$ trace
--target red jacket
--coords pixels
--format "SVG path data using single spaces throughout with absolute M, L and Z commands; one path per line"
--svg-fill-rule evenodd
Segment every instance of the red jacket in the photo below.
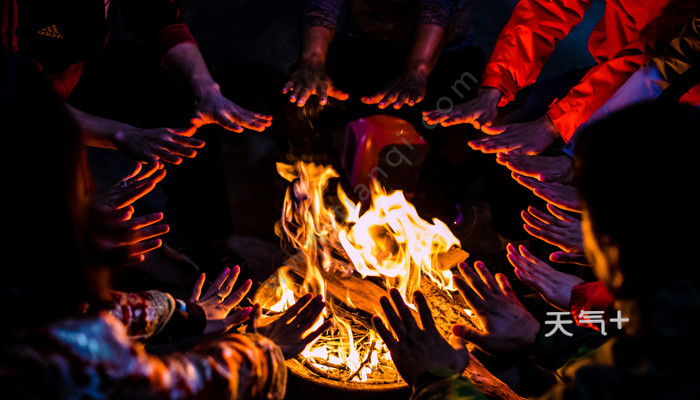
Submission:
M 649 61 L 655 50 L 670 42 L 692 18 L 700 6 L 700 0 L 607 0 L 604 14 L 589 37 L 588 48 L 597 63 L 586 74 L 577 85 L 570 90 L 566 96 L 553 102 L 547 113 L 564 140 L 568 141 L 578 126 L 584 122 L 642 65 Z M 501 32 L 482 78 L 482 86 L 497 88 L 504 94 L 500 106 L 513 100 L 517 92 L 524 87 L 534 83 L 543 66 L 559 41 L 566 36 L 582 19 L 594 0 L 520 0 L 513 10 L 510 20 Z

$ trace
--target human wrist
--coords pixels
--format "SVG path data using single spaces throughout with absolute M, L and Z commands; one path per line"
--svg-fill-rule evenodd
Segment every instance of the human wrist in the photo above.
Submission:
M 478 97 L 484 101 L 490 104 L 495 108 L 497 107 L 502 97 L 503 97 L 503 93 L 499 89 L 491 87 L 481 87 L 478 91 Z

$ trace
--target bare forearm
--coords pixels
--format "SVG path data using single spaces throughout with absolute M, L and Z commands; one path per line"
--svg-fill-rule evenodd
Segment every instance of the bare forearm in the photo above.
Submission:
M 309 62 L 313 61 L 325 64 L 328 50 L 334 35 L 330 29 L 320 26 L 306 28 L 302 33 L 301 53 L 300 58 L 302 62 Z
M 85 146 L 115 149 L 118 148 L 116 144 L 119 136 L 135 128 L 133 126 L 106 118 L 96 116 L 77 109 L 75 107 L 68 105 L 69 110 L 78 123 L 84 135 Z
M 406 63 L 407 71 L 424 73 L 426 77 L 431 73 L 439 58 L 443 48 L 447 32 L 445 28 L 435 25 L 421 24 L 417 26 L 414 42 Z
M 190 88 L 195 98 L 199 99 L 212 92 L 219 92 L 220 88 L 211 75 L 198 47 L 194 44 L 189 42 L 185 42 L 171 48 L 164 56 L 164 65 L 170 70 L 186 85 Z

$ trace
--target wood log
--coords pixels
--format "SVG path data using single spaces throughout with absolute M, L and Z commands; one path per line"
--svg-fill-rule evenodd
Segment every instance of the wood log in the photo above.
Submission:
M 387 289 L 374 282 L 353 274 L 345 277 L 335 273 L 321 271 L 329 295 L 342 302 L 350 308 L 360 310 L 370 315 L 383 315 L 379 299 L 387 294 Z M 456 323 L 471 323 L 464 311 L 467 307 L 460 295 L 453 295 L 439 288 L 430 279 L 421 279 L 420 289 L 424 294 L 435 319 L 436 325 L 443 336 L 448 337 L 451 332 L 451 327 Z M 468 366 L 462 375 L 469 379 L 486 395 L 505 400 L 524 400 L 504 383 L 489 372 L 477 358 L 472 355 Z M 440 256 L 439 260 L 441 269 L 449 269 L 468 258 L 468 252 L 455 248 Z M 283 264 L 302 281 L 306 272 L 306 266 L 300 257 L 290 257 Z M 273 278 L 261 286 L 255 295 L 256 303 L 260 299 L 275 297 L 276 289 L 271 281 L 277 282 Z

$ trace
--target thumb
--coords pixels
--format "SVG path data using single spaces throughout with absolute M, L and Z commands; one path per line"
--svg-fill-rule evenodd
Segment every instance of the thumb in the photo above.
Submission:
M 246 307 L 237 311 L 231 315 L 225 318 L 225 322 L 228 328 L 238 325 L 248 320 L 252 313 L 254 307 Z
M 466 341 L 471 342 L 478 346 L 483 340 L 486 335 L 482 332 L 472 327 L 465 325 L 457 324 L 452 327 L 452 334 Z
M 558 251 L 550 254 L 549 259 L 554 262 L 561 263 L 568 263 L 582 265 L 586 266 L 590 265 L 589 261 L 584 254 L 579 254 L 562 251 Z
M 257 333 L 257 331 L 258 321 L 261 315 L 261 308 L 259 304 L 255 304 L 252 308 L 252 309 L 249 315 L 250 319 L 250 321 L 247 327 L 246 331 L 249 333 Z
M 452 333 L 449 337 L 449 342 L 452 347 L 457 350 L 467 350 L 467 341 L 463 338 Z

